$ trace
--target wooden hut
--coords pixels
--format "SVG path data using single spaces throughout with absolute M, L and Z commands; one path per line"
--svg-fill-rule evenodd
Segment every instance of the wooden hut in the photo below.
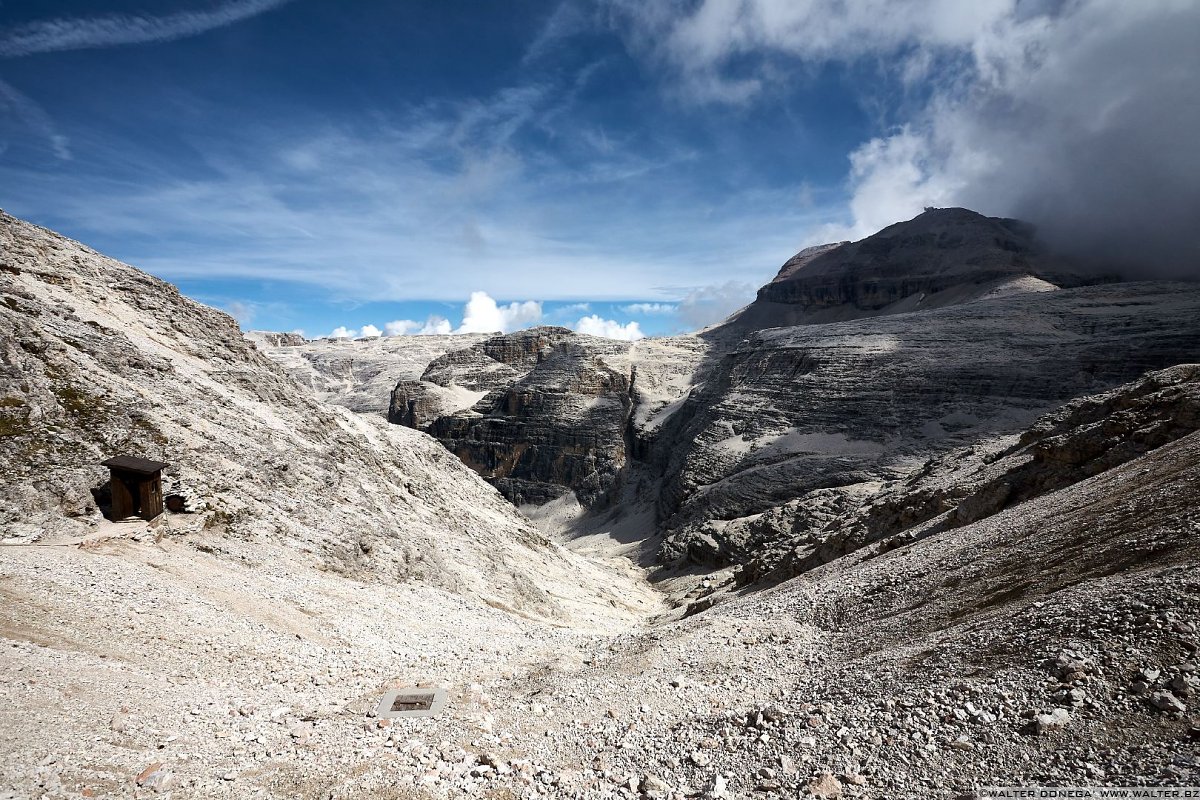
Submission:
M 135 516 L 151 521 L 163 512 L 163 498 L 161 472 L 169 464 L 131 456 L 116 456 L 100 463 L 110 469 L 111 510 L 109 516 L 113 521 Z

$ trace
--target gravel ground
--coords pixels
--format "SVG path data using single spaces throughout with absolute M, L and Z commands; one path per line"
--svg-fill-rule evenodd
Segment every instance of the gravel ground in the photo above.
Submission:
M 984 520 L 878 556 L 861 551 L 767 591 L 724 593 L 709 611 L 679 619 L 682 609 L 590 629 L 521 619 L 427 587 L 355 584 L 281 548 L 244 542 L 217 554 L 190 540 L 111 540 L 88 547 L 22 549 L 3 565 L 6 781 L 21 788 L 11 796 L 153 796 L 159 777 L 176 797 L 544 796 L 597 797 L 772 796 L 959 797 L 987 784 L 1183 784 L 1200 780 L 1200 744 L 1195 727 L 1200 576 L 1196 573 L 1200 436 L 1192 435 L 1102 475 Z M 378 697 L 391 685 L 445 685 L 451 696 L 445 713 L 435 719 L 384 721 L 372 716 Z

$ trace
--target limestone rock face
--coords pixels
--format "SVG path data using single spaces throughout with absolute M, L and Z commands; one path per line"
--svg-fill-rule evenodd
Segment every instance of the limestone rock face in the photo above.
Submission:
M 390 421 L 426 430 L 516 504 L 544 503 L 572 489 L 585 505 L 601 505 L 617 482 L 627 459 L 626 430 L 631 415 L 633 373 L 624 362 L 630 344 L 575 334 L 567 328 L 542 327 L 489 339 L 472 347 L 448 353 L 430 363 L 419 382 L 399 382 L 392 394 Z M 485 393 L 466 409 L 452 410 L 447 399 L 466 392 Z M 619 370 L 607 362 L 618 358 Z
M 685 556 L 711 564 L 745 561 L 774 537 L 773 530 L 790 531 L 793 517 L 835 513 L 866 485 L 900 477 L 932 455 L 1026 428 L 1036 417 L 1073 398 L 1107 389 L 1152 370 L 1192 360 L 1200 348 L 1200 287 L 1184 284 L 1130 283 L 1011 295 L 938 309 L 829 324 L 770 329 L 752 333 L 726 354 L 661 429 L 655 451 L 664 475 L 658 510 L 667 536 L 662 555 L 668 560 Z M 778 508 L 821 489 L 828 492 L 780 521 L 771 521 Z M 1009 502 L 999 483 L 972 502 L 983 508 Z M 962 512 L 965 520 L 975 514 L 969 502 Z
M 284 332 L 262 331 L 248 331 L 245 336 L 249 340 L 263 345 L 269 348 L 290 347 L 302 347 L 309 343 L 301 333 L 291 332 Z
M 1115 389 L 1071 401 L 1043 417 L 1020 434 L 991 438 L 932 458 L 900 480 L 815 491 L 756 517 L 726 524 L 727 538 L 757 545 L 741 550 L 751 556 L 737 577 L 743 584 L 767 578 L 782 581 L 878 541 L 878 552 L 886 552 L 934 534 L 972 524 L 1029 501 L 1087 480 L 1200 430 L 1200 365 L 1182 365 L 1158 371 Z
M 1046 253 L 1036 241 L 1032 227 L 1018 220 L 987 217 L 963 208 L 930 209 L 910 221 L 894 224 L 863 240 L 824 245 L 803 250 L 784 264 L 774 279 L 760 289 L 754 303 L 727 322 L 725 327 L 739 331 L 798 324 L 813 324 L 951 305 L 999 291 L 1034 290 L 1083 283 L 1083 277 Z

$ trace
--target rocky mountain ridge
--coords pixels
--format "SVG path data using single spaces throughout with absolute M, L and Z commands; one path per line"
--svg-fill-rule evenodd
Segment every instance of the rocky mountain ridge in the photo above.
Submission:
M 1107 389 L 1151 370 L 1190 361 L 1200 349 L 1200 287 L 1188 284 L 1128 283 L 1014 295 L 937 309 L 829 324 L 770 329 L 749 336 L 724 356 L 660 430 L 663 481 L 658 515 L 667 534 L 663 555 L 721 564 L 748 557 L 721 533 L 732 521 L 762 513 L 810 492 L 894 479 L 932 455 L 1001 434 L 1019 432 L 1038 416 L 1077 396 Z
M 925 460 L 970 444 L 1020 432 L 1037 417 L 1075 397 L 1109 389 L 1146 372 L 1193 360 L 1200 347 L 1200 290 L 1191 284 L 1119 283 L 1079 286 L 1086 276 L 1054 260 L 1024 222 L 986 217 L 964 209 L 934 209 L 858 242 L 812 247 L 787 262 L 755 302 L 800 308 L 803 324 L 746 330 L 759 313 L 754 305 L 702 335 L 619 343 L 550 328 L 507 334 L 432 359 L 420 378 L 399 381 L 392 392 L 389 420 L 431 433 L 517 504 L 545 504 L 571 492 L 595 518 L 614 505 L 646 507 L 662 564 L 693 562 L 712 568 L 748 563 L 786 544 L 796 523 L 776 519 L 778 509 L 798 504 L 821 519 L 846 510 Z

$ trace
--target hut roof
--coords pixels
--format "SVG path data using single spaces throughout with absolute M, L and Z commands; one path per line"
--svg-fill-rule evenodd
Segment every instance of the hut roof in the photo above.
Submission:
M 131 456 L 117 456 L 101 462 L 102 466 L 144 475 L 152 475 L 164 469 L 169 464 Z

